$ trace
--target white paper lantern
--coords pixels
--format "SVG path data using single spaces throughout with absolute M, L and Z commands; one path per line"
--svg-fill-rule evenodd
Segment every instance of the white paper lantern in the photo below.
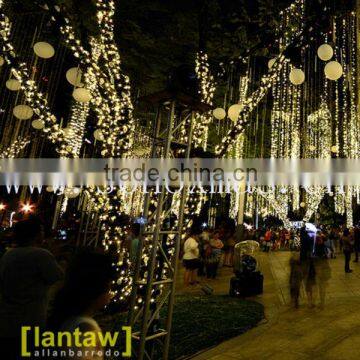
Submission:
M 217 108 L 213 110 L 213 116 L 218 120 L 223 120 L 226 116 L 226 111 L 222 108 Z
M 275 58 L 271 59 L 268 61 L 268 66 L 269 70 L 272 68 L 275 63 L 277 59 Z
M 304 83 L 305 79 L 305 75 L 303 71 L 301 69 L 293 68 L 290 73 L 290 82 L 294 85 L 300 85 Z
M 13 113 L 15 117 L 21 120 L 26 120 L 30 119 L 33 115 L 33 109 L 30 107 L 26 105 L 18 105 L 13 109 Z
M 34 121 L 33 119 L 31 126 L 32 124 L 32 127 L 38 130 L 40 130 L 44 128 L 45 126 L 45 124 L 43 120 L 39 119 L 35 119 Z
M 44 59 L 48 59 L 54 56 L 55 52 L 55 51 L 52 45 L 46 42 L 37 42 L 34 46 L 34 51 L 37 56 Z
M 98 129 L 94 131 L 93 135 L 96 140 L 100 141 L 104 141 L 104 136 L 100 129 Z
M 9 89 L 11 91 L 17 91 L 21 89 L 21 84 L 18 80 L 14 79 L 10 79 L 6 81 L 6 85 L 7 89 Z
M 331 147 L 331 152 L 333 153 L 337 153 L 338 151 L 338 146 L 335 145 Z
M 317 53 L 319 58 L 324 61 L 328 61 L 333 57 L 334 53 L 333 48 L 328 44 L 322 44 L 318 49 Z
M 66 72 L 66 78 L 68 82 L 72 85 L 76 87 L 81 87 L 82 85 L 81 81 L 82 75 L 82 73 L 80 69 L 75 67 L 70 69 Z
M 333 80 L 338 80 L 343 74 L 343 70 L 342 66 L 339 62 L 335 61 L 330 61 L 325 67 L 325 75 L 328 79 Z
M 0 67 L 4 65 L 5 61 L 3 56 L 0 56 Z
M 231 106 L 230 107 L 228 110 L 228 117 L 234 122 L 235 122 L 239 119 L 239 115 L 241 111 L 243 108 L 243 106 L 239 104 L 235 104 Z
M 55 189 L 51 186 L 47 186 L 46 189 L 47 192 L 53 192 L 54 190 Z
M 76 88 L 73 92 L 73 96 L 76 101 L 84 103 L 89 102 L 91 99 L 91 94 L 89 90 L 84 88 Z
M 301 202 L 300 205 L 301 208 L 304 208 L 306 206 L 305 202 Z

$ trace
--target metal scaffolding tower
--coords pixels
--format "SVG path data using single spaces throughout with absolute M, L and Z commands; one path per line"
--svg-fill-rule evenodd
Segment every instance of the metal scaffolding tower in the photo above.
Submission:
M 184 210 L 187 193 L 186 187 L 181 191 L 179 212 L 175 223 L 170 226 L 172 214 L 172 194 L 167 193 L 164 185 L 158 194 L 146 194 L 143 216 L 146 221 L 141 233 L 141 241 L 138 251 L 134 274 L 129 317 L 129 323 L 132 328 L 133 347 L 135 358 L 139 360 L 148 359 L 168 359 L 173 310 L 174 306 L 175 285 L 183 226 Z M 172 94 L 168 92 L 163 92 L 154 95 L 147 99 L 157 106 L 157 112 L 154 130 L 151 157 L 168 158 L 174 158 L 174 149 L 182 149 L 184 158 L 189 158 L 192 144 L 195 115 L 208 110 L 207 105 L 197 102 L 193 98 L 183 94 Z M 171 254 L 167 253 L 166 244 L 167 237 L 173 237 L 173 250 Z M 152 214 L 149 209 L 151 203 L 156 205 L 156 209 Z M 185 129 L 185 136 L 179 136 L 180 129 Z M 147 264 L 143 263 L 144 254 L 147 258 Z M 142 295 L 142 299 L 139 305 L 139 291 Z M 186 139 L 186 143 L 180 143 L 181 138 Z

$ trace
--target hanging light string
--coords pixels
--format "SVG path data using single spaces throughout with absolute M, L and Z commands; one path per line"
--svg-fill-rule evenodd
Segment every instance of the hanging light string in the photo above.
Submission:
M 208 59 L 208 55 L 202 51 L 201 51 L 196 54 L 195 64 L 196 64 L 195 68 L 196 74 L 200 84 L 199 94 L 202 102 L 212 107 L 213 105 L 213 99 L 215 92 L 215 83 L 213 75 L 211 74 L 210 67 Z M 194 127 L 194 143 L 195 147 L 203 147 L 206 151 L 208 136 L 208 128 L 213 118 L 211 111 L 204 114 L 198 115 L 195 122 Z
M 68 153 L 73 154 L 75 158 L 78 158 L 82 147 L 86 124 L 90 109 L 89 104 L 86 103 L 84 104 L 76 102 L 72 105 L 71 110 L 71 114 L 69 122 L 67 127 L 64 131 L 66 136 L 66 144 L 67 142 L 66 150 Z
M 12 67 L 12 73 L 17 80 L 21 83 L 21 89 L 24 93 L 25 97 L 25 102 L 32 108 L 39 119 L 43 121 L 45 125 L 43 129 L 50 141 L 55 144 L 58 144 L 58 152 L 61 154 L 66 151 L 66 146 L 65 137 L 63 131 L 56 122 L 56 117 L 51 112 L 48 106 L 46 96 L 40 92 L 34 80 L 32 79 L 31 74 L 25 63 L 18 61 L 18 59 L 13 46 L 10 41 L 11 29 L 10 20 L 6 17 L 4 13 L 0 13 L 0 26 L 2 30 L 0 33 L 0 41 L 2 44 L 3 54 L 6 60 Z M 0 4 L 0 11 L 2 10 L 3 0 Z
M 84 48 L 80 40 L 76 38 L 75 32 L 68 18 L 64 15 L 60 7 L 56 6 L 48 8 L 53 19 L 58 25 L 65 42 L 73 52 L 74 57 L 78 59 L 83 70 L 88 73 L 88 83 L 85 85 L 92 85 L 91 94 L 91 104 L 98 117 L 98 127 L 106 138 L 102 143 L 102 156 L 113 156 L 112 154 L 123 154 L 130 149 L 132 145 L 131 141 L 132 137 L 130 133 L 133 126 L 132 111 L 132 105 L 130 105 L 130 88 L 129 79 L 120 75 L 120 70 L 113 70 L 113 64 L 119 60 L 119 55 L 114 55 L 114 47 L 111 45 L 111 56 L 115 58 L 108 63 L 102 60 L 104 56 L 110 59 L 106 53 L 108 50 L 109 38 L 104 37 L 103 33 L 96 39 L 92 37 L 89 39 L 90 51 Z M 107 21 L 108 17 L 103 17 L 98 15 L 98 24 Z M 124 85 L 118 80 L 123 80 Z M 94 61 L 94 55 L 97 60 L 98 61 Z
M 23 138 L 19 138 L 13 142 L 10 146 L 0 152 L 0 158 L 15 158 L 19 156 L 22 151 L 30 142 L 30 138 L 31 137 L 27 136 Z
M 238 121 L 233 126 L 227 134 L 222 140 L 222 143 L 216 147 L 216 154 L 219 156 L 225 156 L 229 147 L 235 138 L 244 131 L 250 120 L 250 116 L 252 112 L 259 104 L 266 95 L 275 82 L 277 77 L 285 63 L 285 57 L 283 53 L 289 44 L 294 42 L 298 38 L 300 37 L 304 29 L 303 21 L 298 21 L 298 19 L 303 19 L 304 13 L 304 0 L 297 0 L 287 8 L 284 12 L 289 18 L 297 20 L 295 26 L 287 26 L 284 37 L 287 39 L 283 44 L 280 44 L 280 54 L 271 68 L 268 74 L 264 75 L 261 80 L 261 84 L 259 88 L 253 92 L 244 104 L 244 108 L 240 112 Z

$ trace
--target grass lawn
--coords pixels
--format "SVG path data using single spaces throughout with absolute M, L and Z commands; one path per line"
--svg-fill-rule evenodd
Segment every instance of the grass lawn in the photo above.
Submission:
M 258 322 L 262 320 L 264 316 L 264 310 L 262 305 L 257 302 L 233 298 L 226 296 L 186 296 L 178 296 L 176 301 L 173 320 L 170 355 L 170 359 L 183 359 L 200 351 L 219 344 L 224 341 L 237 336 L 256 326 Z
M 210 296 L 182 295 L 176 297 L 172 329 L 170 349 L 170 360 L 183 359 L 209 348 L 219 344 L 224 341 L 240 335 L 258 324 L 264 317 L 264 306 L 256 302 L 234 298 L 227 296 Z M 98 319 L 103 330 L 107 330 L 114 331 L 126 323 L 126 314 L 122 313 L 117 315 L 102 317 Z M 122 342 L 118 347 L 119 350 L 124 348 Z M 160 322 L 160 328 L 164 325 Z

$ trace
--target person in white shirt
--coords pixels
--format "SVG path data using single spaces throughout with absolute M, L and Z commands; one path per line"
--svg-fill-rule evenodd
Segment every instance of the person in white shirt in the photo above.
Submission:
M 192 230 L 190 235 L 187 239 L 184 244 L 184 248 L 183 263 L 185 268 L 184 281 L 184 285 L 187 286 L 192 285 L 197 283 L 196 278 L 196 273 L 199 266 L 199 247 L 198 238 L 201 231 L 196 230 Z

